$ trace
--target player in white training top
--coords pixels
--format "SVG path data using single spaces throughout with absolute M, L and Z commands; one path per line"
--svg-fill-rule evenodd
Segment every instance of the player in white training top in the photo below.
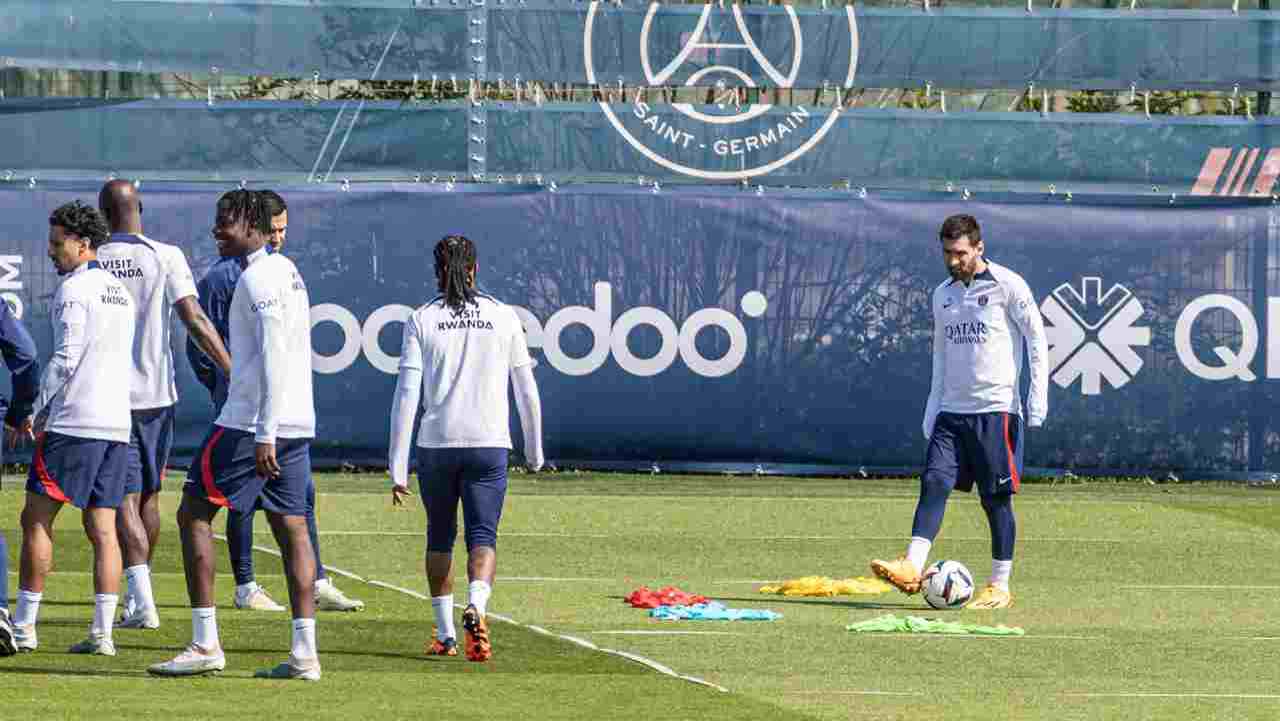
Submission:
M 457 656 L 452 609 L 452 551 L 457 533 L 457 507 L 462 503 L 468 556 L 469 602 L 462 616 L 468 659 L 486 662 L 493 654 L 485 615 L 496 568 L 496 537 L 507 486 L 508 453 L 512 446 L 509 429 L 508 387 L 512 383 L 523 432 L 526 464 L 535 472 L 543 465 L 540 401 L 523 328 L 514 310 L 474 287 L 477 269 L 475 245 L 463 236 L 447 236 L 436 245 L 434 252 L 438 297 L 415 311 L 405 323 L 397 387 L 392 410 L 389 462 L 393 481 L 393 505 L 401 505 L 408 492 L 408 460 L 414 417 L 421 396 L 423 415 L 417 438 L 417 467 L 419 487 L 428 518 L 426 566 L 436 626 L 426 654 Z
M 50 217 L 49 257 L 62 278 L 51 305 L 54 336 L 54 351 L 45 371 L 31 417 L 22 423 L 22 430 L 35 433 L 36 445 L 28 477 L 26 503 L 21 518 L 23 537 L 14 640 L 18 650 L 31 651 L 37 648 L 36 625 L 39 606 L 52 561 L 54 520 L 67 502 L 82 510 L 82 524 L 94 549 L 94 614 L 88 638 L 72 647 L 70 652 L 115 656 L 112 629 L 121 572 L 121 556 L 116 533 L 116 511 L 123 497 L 130 427 L 129 398 L 135 325 L 133 300 L 125 286 L 100 267 L 95 250 L 108 240 L 107 226 L 98 211 L 77 201 L 58 207 Z
M 224 668 L 225 660 L 217 632 L 214 603 L 214 558 L 211 523 L 219 508 L 250 508 L 261 503 L 284 555 L 293 619 L 292 649 L 288 661 L 257 675 L 273 678 L 319 680 L 321 673 L 315 636 L 314 557 L 305 522 L 306 496 L 311 480 L 310 442 L 316 432 L 312 388 L 310 302 L 306 286 L 295 265 L 285 255 L 269 253 L 265 245 L 270 232 L 270 214 L 260 193 L 241 190 L 228 193 L 219 200 L 214 234 L 245 266 L 236 284 L 228 313 L 232 367 L 227 399 L 191 467 L 178 517 L 183 539 L 185 567 L 193 615 L 193 640 L 184 652 L 171 661 L 154 665 L 148 671 L 162 675 L 192 675 Z
M 135 302 L 136 318 L 131 397 L 132 417 L 125 495 L 117 521 L 127 585 L 120 628 L 159 628 L 159 619 L 152 593 L 150 565 L 160 530 L 159 494 L 173 439 L 177 394 L 172 347 L 172 316 L 175 309 L 192 339 L 225 373 L 230 371 L 230 358 L 216 330 L 199 306 L 191 270 L 181 249 L 143 236 L 142 204 L 133 182 L 117 179 L 103 185 L 97 203 L 111 230 L 110 239 L 98 249 L 98 261 L 129 290 Z
M 1047 415 L 1048 349 L 1042 321 L 1033 293 L 1020 275 L 983 257 L 985 248 L 977 220 L 967 214 L 948 217 L 939 231 L 949 280 L 936 287 L 931 297 L 934 321 L 932 380 L 923 423 L 923 433 L 929 441 L 925 470 L 906 555 L 893 561 L 872 560 L 872 571 L 909 595 L 920 590 L 930 549 L 940 529 L 948 497 L 953 488 L 968 492 L 976 483 L 992 536 L 992 573 L 989 583 L 966 607 L 980 609 L 1005 608 L 1013 602 L 1009 588 L 1016 528 L 1011 496 L 1019 491 L 1025 442 L 1020 382 L 1026 344 L 1030 378 L 1026 426 L 1039 428 Z

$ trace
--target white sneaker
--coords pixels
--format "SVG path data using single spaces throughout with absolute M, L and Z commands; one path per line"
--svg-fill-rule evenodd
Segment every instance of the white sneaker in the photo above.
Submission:
M 18 650 L 14 641 L 14 630 L 8 612 L 6 608 L 0 607 L 0 657 L 8 657 L 16 654 Z
M 148 672 L 154 675 L 167 676 L 186 676 L 204 674 L 223 670 L 226 664 L 223 652 L 220 647 L 208 650 L 192 642 L 181 654 L 168 662 L 158 663 L 148 667 Z
M 348 597 L 332 583 L 330 579 L 326 578 L 315 582 L 315 600 L 318 611 L 360 611 L 364 609 L 364 602 Z
M 73 654 L 116 656 L 116 649 L 112 639 L 109 635 L 91 633 L 86 639 L 70 647 L 68 652 Z
M 34 624 L 26 626 L 14 625 L 13 632 L 14 646 L 18 652 L 34 652 L 38 647 L 36 628 Z
M 304 659 L 297 659 L 291 654 L 288 661 L 280 664 L 273 668 L 260 670 L 255 672 L 255 678 L 263 678 L 289 680 L 319 681 L 321 677 L 321 668 L 318 658 Z
M 126 616 L 119 621 L 116 626 L 119 628 L 134 629 L 156 629 L 160 627 L 160 622 L 157 610 L 153 607 L 137 609 L 131 614 Z
M 274 601 L 261 586 L 257 586 L 244 597 L 237 591 L 234 602 L 236 608 L 246 610 L 281 612 L 287 609 Z

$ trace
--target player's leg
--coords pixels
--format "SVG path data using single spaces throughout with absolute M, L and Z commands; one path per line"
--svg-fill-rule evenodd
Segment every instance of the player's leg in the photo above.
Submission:
M 0 658 L 14 655 L 17 651 L 14 641 L 12 624 L 9 613 L 8 590 L 8 551 L 7 540 L 4 532 L 0 530 Z
M 463 624 L 467 634 L 466 653 L 470 661 L 487 661 L 492 655 L 491 640 L 486 621 L 487 607 L 496 573 L 496 539 L 507 488 L 507 471 L 508 451 L 504 448 L 478 448 L 467 451 L 468 462 L 463 472 L 462 499 L 468 560 L 469 598 L 463 614 Z
M 947 501 L 960 473 L 961 439 L 958 434 L 961 418 L 953 414 L 939 413 L 926 453 L 926 468 L 921 477 L 920 492 L 913 518 L 911 537 L 904 555 L 892 561 L 872 560 L 871 567 L 873 572 L 905 593 L 912 594 L 918 592 L 931 547 L 941 528 Z
M 142 491 L 140 497 L 139 512 L 148 540 L 146 563 L 150 566 L 160 534 L 161 526 L 159 495 L 162 489 L 164 478 L 172 448 L 173 437 L 176 426 L 176 406 L 170 406 L 159 410 L 149 422 L 145 433 L 146 449 Z
M 288 661 L 273 668 L 254 674 L 261 677 L 319 681 L 321 671 L 316 642 L 315 611 L 315 558 L 306 524 L 306 489 L 312 482 L 309 442 L 305 440 L 276 439 L 276 457 L 282 471 L 278 477 L 267 480 L 261 496 L 261 501 L 282 555 L 284 568 L 287 577 L 292 619 L 292 641 Z
M 319 536 L 315 510 L 316 491 L 314 482 L 307 488 L 306 499 L 306 525 L 314 555 L 314 563 L 316 570 L 315 595 L 318 610 L 329 611 L 361 611 L 364 607 L 364 602 L 347 597 L 333 582 L 326 572 L 320 556 Z
M 283 612 L 285 608 L 270 597 L 266 589 L 259 585 L 256 580 L 252 554 L 255 514 L 260 509 L 256 503 L 245 508 L 230 509 L 227 514 L 226 531 L 230 561 L 236 585 L 234 595 L 234 606 L 239 609 L 262 611 Z
M 996 609 L 1011 606 L 1013 599 L 1009 587 L 1016 534 L 1016 520 L 1012 505 L 1012 498 L 1020 488 L 1022 469 L 1022 433 L 1020 417 L 1007 413 L 990 413 L 980 417 L 979 435 L 983 449 L 976 459 L 982 466 L 977 474 L 982 505 L 988 519 L 992 538 L 992 571 L 988 584 L 966 607 L 974 609 Z
M 150 551 L 150 543 L 140 512 L 140 499 L 143 483 L 143 446 L 141 438 L 141 429 L 146 420 L 146 411 L 136 411 L 131 412 L 131 426 L 125 482 L 125 495 L 117 514 L 117 535 L 123 556 L 126 579 L 126 587 L 123 603 L 123 616 L 120 626 L 137 627 L 138 594 L 134 591 L 139 584 L 139 567 L 145 568 Z
M 457 656 L 456 630 L 453 615 L 453 550 L 457 534 L 457 509 L 460 499 L 460 476 L 457 461 L 460 452 L 456 449 L 417 448 L 417 463 L 420 497 L 427 515 L 427 536 L 425 565 L 434 617 L 434 635 L 426 645 L 426 654 L 432 655 Z
M 81 523 L 94 551 L 93 583 L 94 587 L 94 607 L 93 618 L 88 638 L 70 648 L 70 652 L 114 656 L 115 652 L 112 636 L 114 615 L 118 601 L 122 562 L 121 550 L 116 533 L 116 509 L 108 507 L 91 507 L 84 510 Z
M 57 515 L 63 506 L 62 502 L 41 493 L 31 491 L 29 483 L 24 508 L 19 519 L 23 534 L 20 552 L 18 593 L 13 621 L 14 629 L 14 644 L 18 652 L 33 652 L 37 647 L 36 623 L 46 581 L 52 562 L 52 528 Z
M 215 561 L 212 523 L 220 508 L 252 507 L 265 481 L 257 475 L 252 434 L 214 425 L 203 442 L 190 469 L 177 515 L 188 594 L 192 611 L 192 641 L 183 652 L 170 661 L 152 665 L 147 669 L 150 673 L 168 676 L 196 675 L 225 669 L 225 658 L 218 636 L 214 590 Z

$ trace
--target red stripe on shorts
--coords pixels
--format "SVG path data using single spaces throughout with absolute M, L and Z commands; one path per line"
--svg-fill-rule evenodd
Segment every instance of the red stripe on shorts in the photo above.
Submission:
M 219 427 L 214 431 L 204 449 L 200 459 L 202 481 L 208 500 L 212 503 L 221 507 L 232 508 L 230 502 L 217 487 L 213 479 L 212 464 L 212 450 L 225 431 Z
M 1013 491 L 1018 492 L 1020 485 L 1020 478 L 1015 459 L 1015 454 L 1009 431 L 1009 425 L 1010 413 L 1004 413 L 1004 432 L 1009 469 L 1012 480 Z
M 64 493 L 55 479 L 49 474 L 43 452 L 46 434 L 43 432 L 38 435 L 34 456 L 34 465 L 37 477 L 49 498 L 62 503 L 69 503 L 70 499 Z

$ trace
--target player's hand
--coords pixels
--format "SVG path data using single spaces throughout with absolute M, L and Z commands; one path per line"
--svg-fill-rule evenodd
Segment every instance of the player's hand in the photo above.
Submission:
M 282 472 L 276 458 L 276 448 L 274 443 L 255 443 L 255 459 L 256 469 L 259 476 L 270 479 L 278 478 Z
M 413 495 L 407 485 L 403 486 L 393 484 L 392 491 L 392 502 L 393 506 L 404 506 L 406 498 Z
M 35 437 L 34 429 L 34 425 L 32 417 L 27 417 L 16 427 L 5 424 L 5 432 L 8 448 L 12 450 L 17 448 L 19 444 L 29 440 L 34 441 Z

